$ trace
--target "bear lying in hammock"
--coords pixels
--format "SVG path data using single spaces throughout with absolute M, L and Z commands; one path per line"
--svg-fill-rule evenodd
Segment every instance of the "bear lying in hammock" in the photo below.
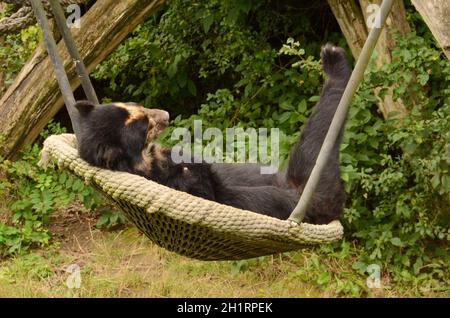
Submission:
M 171 149 L 163 148 L 151 143 L 168 125 L 169 113 L 156 109 L 148 109 L 133 103 L 115 103 L 98 106 L 86 101 L 80 101 L 75 105 L 81 115 L 81 132 L 78 138 L 80 157 L 92 165 L 108 169 L 122 171 L 140 175 L 163 185 L 220 203 L 281 219 L 287 219 L 297 203 L 313 167 L 337 107 L 350 76 L 351 70 L 343 49 L 327 44 L 321 51 L 323 69 L 327 77 L 320 99 L 307 122 L 301 137 L 292 150 L 287 171 L 269 175 L 261 175 L 259 166 L 255 164 L 243 164 L 175 163 L 171 157 Z M 345 193 L 339 170 L 339 147 L 342 137 L 342 131 L 323 172 L 304 221 L 313 224 L 326 224 L 340 217 L 345 199 Z

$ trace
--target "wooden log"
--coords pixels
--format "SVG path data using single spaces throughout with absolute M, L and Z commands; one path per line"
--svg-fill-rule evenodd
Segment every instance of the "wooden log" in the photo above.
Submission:
M 450 58 L 450 26 L 449 22 L 450 16 L 450 1 L 446 0 L 411 0 L 414 6 L 420 14 L 429 28 L 446 55 L 449 60 Z
M 382 0 L 327 0 L 352 51 L 354 57 L 357 59 L 367 37 L 368 31 L 368 26 L 369 16 L 375 13 L 367 8 L 370 5 L 381 5 Z M 406 18 L 406 12 L 404 7 L 403 0 L 395 1 L 386 26 L 381 35 L 376 48 L 378 54 L 377 63 L 378 66 L 392 62 L 391 52 L 395 45 L 388 33 L 394 29 L 399 31 L 404 34 L 410 32 L 410 28 Z M 379 110 L 386 119 L 390 113 L 395 112 L 401 116 L 405 114 L 407 111 L 402 100 L 393 101 L 389 92 L 379 105 Z M 379 89 L 374 92 L 378 95 Z
M 337 20 L 351 50 L 353 55 L 357 60 L 363 47 L 368 34 L 363 14 L 359 5 L 356 0 L 328 0 L 328 3 L 331 8 L 334 15 Z
M 394 3 L 386 25 L 382 32 L 376 47 L 376 51 L 378 55 L 376 63 L 379 68 L 383 65 L 392 63 L 392 58 L 391 53 L 395 46 L 395 42 L 390 35 L 390 32 L 397 31 L 403 34 L 407 34 L 411 32 L 410 26 L 406 18 L 406 12 L 403 1 L 396 0 Z M 402 99 L 392 100 L 393 90 L 396 87 L 391 87 L 381 103 L 379 103 L 379 110 L 382 114 L 384 118 L 388 118 L 389 114 L 395 113 L 401 117 L 407 114 L 407 110 Z M 381 5 L 382 0 L 360 0 L 361 8 L 367 22 L 371 11 L 366 9 L 371 5 Z M 377 96 L 380 90 L 376 90 Z
M 5 89 L 5 81 L 6 77 L 4 73 L 0 68 L 0 99 Z M 0 3 L 0 13 L 3 13 L 6 9 L 6 4 L 1 2 Z M 2 34 L 0 34 L 0 46 L 2 46 L 4 42 L 4 35 Z
M 406 19 L 406 11 L 403 2 L 398 0 L 393 2 L 394 3 L 385 28 L 383 30 L 377 45 L 376 49 L 378 53 L 378 57 L 377 64 L 380 66 L 386 64 L 390 64 L 392 61 L 391 53 L 394 47 L 395 47 L 395 43 L 392 39 L 389 34 L 392 31 L 399 31 L 400 33 L 405 35 L 411 32 L 411 30 L 408 22 Z M 382 0 L 360 0 L 361 7 L 365 20 L 368 21 L 369 19 L 369 15 L 374 13 L 367 9 L 372 5 L 381 5 Z
M 33 142 L 40 132 L 64 104 L 53 71 L 51 63 L 42 45 L 40 45 L 18 75 L 14 82 L 0 100 L 0 135 L 4 141 L 0 148 L 0 153 L 7 158 L 13 157 L 26 144 Z M 74 39 L 88 70 L 91 71 L 103 60 L 142 22 L 163 4 L 165 0 L 98 0 L 88 12 L 82 17 L 80 29 L 71 29 Z M 80 85 L 75 70 L 74 64 L 63 44 L 60 40 L 58 50 L 66 69 L 73 91 Z

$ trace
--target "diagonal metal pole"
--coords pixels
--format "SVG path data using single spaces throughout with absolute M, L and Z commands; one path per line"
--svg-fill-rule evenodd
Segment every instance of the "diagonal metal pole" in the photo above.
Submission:
M 55 75 L 62 93 L 65 104 L 69 114 L 75 135 L 78 137 L 80 124 L 78 112 L 74 107 L 75 101 L 69 81 L 60 57 L 57 51 L 57 46 L 55 41 L 46 16 L 46 13 L 42 4 L 41 0 L 30 0 L 33 10 L 42 33 L 42 38 L 54 68 Z
M 384 0 L 381 6 L 377 20 L 379 24 L 373 27 L 369 34 L 343 95 L 334 116 L 318 156 L 314 167 L 305 186 L 304 190 L 296 207 L 291 214 L 289 220 L 299 224 L 302 221 L 308 208 L 320 178 L 322 172 L 327 163 L 333 147 L 341 130 L 345 123 L 346 119 L 352 99 L 357 89 L 363 78 L 364 72 L 369 62 L 375 47 L 393 4 L 393 0 Z
M 88 100 L 89 100 L 95 104 L 99 104 L 97 96 L 93 86 L 89 78 L 89 75 L 77 48 L 66 22 L 66 18 L 63 10 L 60 4 L 59 0 L 49 0 L 59 31 L 61 34 L 68 51 L 72 58 L 75 64 L 75 68 L 80 80 L 80 82 Z

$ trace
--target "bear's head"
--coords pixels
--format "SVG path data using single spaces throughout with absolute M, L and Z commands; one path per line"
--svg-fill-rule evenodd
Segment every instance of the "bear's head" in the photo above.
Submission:
M 92 165 L 103 168 L 122 171 L 142 174 L 145 169 L 145 159 L 143 156 L 143 152 L 148 144 L 152 141 L 168 126 L 169 120 L 169 116 L 168 112 L 157 109 L 149 109 L 134 103 L 114 103 L 102 105 L 96 105 L 88 101 L 80 101 L 75 104 L 75 108 L 79 111 L 80 117 L 80 133 L 77 137 L 78 141 L 80 157 Z

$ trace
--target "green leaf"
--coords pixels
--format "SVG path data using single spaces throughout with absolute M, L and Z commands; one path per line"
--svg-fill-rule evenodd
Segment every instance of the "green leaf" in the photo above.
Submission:
M 211 14 L 202 19 L 203 32 L 208 33 L 214 21 L 214 16 Z
M 193 81 L 189 79 L 187 83 L 187 87 L 189 92 L 192 96 L 197 96 L 197 91 L 196 86 Z
M 403 244 L 400 238 L 396 237 L 395 237 L 390 240 L 393 245 L 399 247 L 401 247 Z
M 181 88 L 183 88 L 187 85 L 188 79 L 188 74 L 186 72 L 182 72 L 178 74 L 178 83 Z
M 439 186 L 441 181 L 440 180 L 440 176 L 437 174 L 436 174 L 432 177 L 431 182 L 431 184 L 434 189 L 437 189 Z
M 113 213 L 110 218 L 110 222 L 113 224 L 117 223 L 117 222 L 119 218 L 119 213 Z
M 67 174 L 65 173 L 61 173 L 59 176 L 59 183 L 64 184 L 66 182 L 67 178 Z
M 424 74 L 419 74 L 417 77 L 419 81 L 419 83 L 423 86 L 425 86 L 427 83 L 429 79 L 429 75 L 426 73 L 422 73 Z
M 352 268 L 358 271 L 362 274 L 364 274 L 365 273 L 368 266 L 366 263 L 359 261 L 353 263 Z
M 344 172 L 342 172 L 341 175 L 341 179 L 345 182 L 349 182 L 350 178 L 348 173 Z
M 446 192 L 450 191 L 450 176 L 446 175 L 445 175 L 443 177 L 442 175 L 441 181 L 445 192 L 446 190 Z
M 318 102 L 320 100 L 320 96 L 313 96 L 309 98 L 308 101 L 311 102 Z
M 240 11 L 238 7 L 233 7 L 228 13 L 227 17 L 225 19 L 225 23 L 230 26 L 235 25 L 239 17 L 240 13 Z
M 317 283 L 320 285 L 326 285 L 330 282 L 331 276 L 328 272 L 324 272 L 320 274 L 319 274 L 317 279 Z
M 421 269 L 423 265 L 423 262 L 421 257 L 419 257 L 416 261 L 413 266 L 414 272 L 415 275 L 419 274 Z
M 298 112 L 302 114 L 306 113 L 307 109 L 307 102 L 304 98 L 299 104 L 297 108 Z
M 279 106 L 280 106 L 281 109 L 286 110 L 294 110 L 294 108 L 289 102 L 285 101 L 281 102 Z
M 170 66 L 168 68 L 167 73 L 170 78 L 173 78 L 177 72 L 178 70 L 178 65 L 181 60 L 182 56 L 179 54 L 177 54 L 174 59 L 174 60 Z
M 100 228 L 105 226 L 109 223 L 109 219 L 110 215 L 109 214 L 105 214 L 101 216 L 98 220 L 96 224 L 96 226 Z
M 279 123 L 283 123 L 287 121 L 292 115 L 292 113 L 290 112 L 285 112 L 281 114 L 278 119 Z

